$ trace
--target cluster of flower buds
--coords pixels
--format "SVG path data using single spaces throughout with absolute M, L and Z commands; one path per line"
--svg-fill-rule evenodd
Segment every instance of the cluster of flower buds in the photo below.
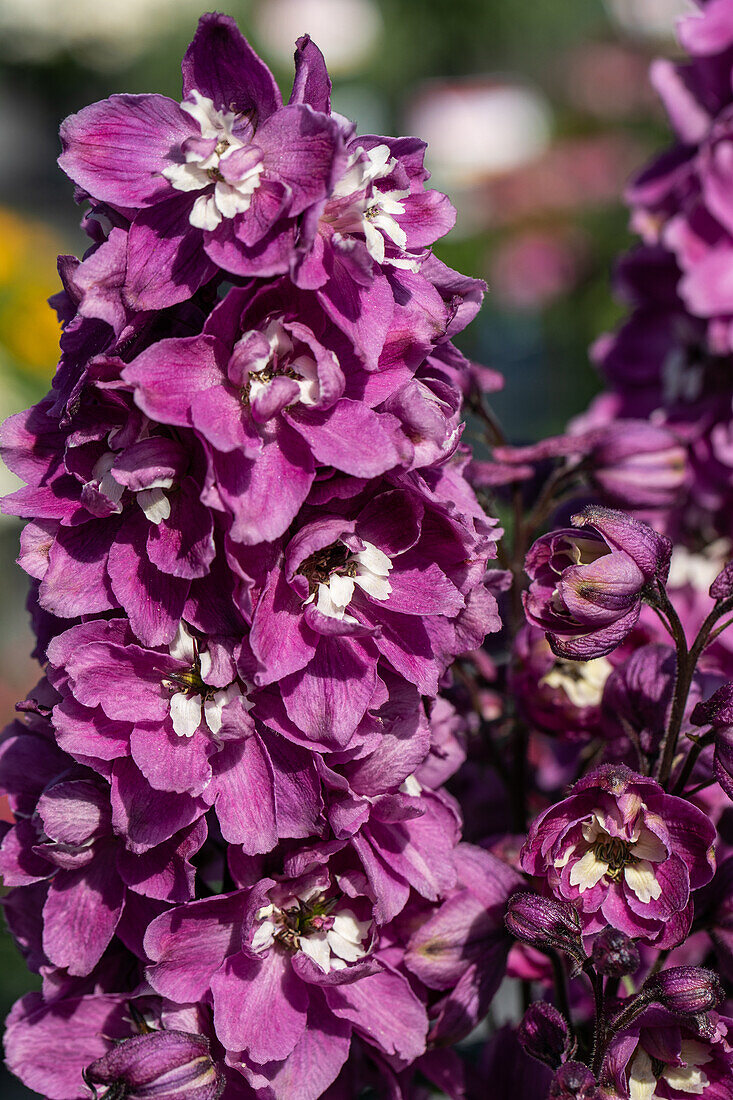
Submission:
M 88 206 L 83 224 L 93 243 L 82 259 L 60 258 L 61 359 L 49 395 L 1 429 L 2 457 L 26 485 L 5 500 L 4 511 L 24 518 L 20 563 L 32 579 L 30 605 L 45 673 L 0 743 L 0 786 L 13 807 L 0 852 L 8 924 L 44 988 L 16 1004 L 7 1031 L 7 1064 L 26 1084 L 53 1099 L 97 1095 L 196 1100 L 250 1096 L 313 1100 L 339 1079 L 345 1096 L 375 1075 L 404 1073 L 425 1056 L 429 1027 L 452 1034 L 486 1012 L 510 947 L 503 908 L 522 877 L 492 854 L 460 843 L 460 811 L 441 785 L 462 758 L 444 752 L 438 691 L 449 664 L 500 626 L 487 571 L 499 533 L 464 478 L 470 454 L 460 440 L 459 409 L 473 369 L 451 342 L 479 309 L 483 285 L 448 269 L 430 251 L 455 218 L 447 197 L 425 187 L 424 144 L 415 138 L 356 137 L 353 124 L 330 110 L 330 81 L 320 52 L 307 37 L 298 40 L 293 94 L 284 104 L 271 74 L 227 16 L 205 15 L 184 58 L 182 102 L 155 95 L 117 95 L 84 109 L 63 123 L 61 165 Z M 472 941 L 491 948 L 488 963 L 440 953 L 444 902 L 483 930 Z

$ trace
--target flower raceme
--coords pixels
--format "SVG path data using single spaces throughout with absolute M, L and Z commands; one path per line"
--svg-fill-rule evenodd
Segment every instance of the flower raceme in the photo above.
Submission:
M 664 582 L 669 566 L 671 543 L 647 525 L 620 512 L 596 506 L 590 506 L 572 519 L 577 529 L 563 529 L 541 537 L 529 551 L 525 565 L 531 583 L 523 598 L 527 620 L 545 631 L 553 651 L 560 657 L 583 660 L 603 657 L 617 647 L 638 621 L 645 589 L 656 581 Z
M 47 985 L 18 1004 L 8 1030 L 8 1062 L 24 1081 L 53 1100 L 99 1095 L 136 1098 L 314 1100 L 331 1089 L 354 1095 L 350 1077 L 368 1062 L 381 1081 L 445 1059 L 425 1046 L 466 1033 L 483 1016 L 504 972 L 510 941 L 502 922 L 506 898 L 522 881 L 500 858 L 460 842 L 458 805 L 440 786 L 464 758 L 447 700 L 437 698 L 452 662 L 500 627 L 496 598 L 502 575 L 487 572 L 500 533 L 466 480 L 470 453 L 461 441 L 460 404 L 481 374 L 451 343 L 479 308 L 484 285 L 447 269 L 430 251 L 454 220 L 447 198 L 428 189 L 420 140 L 356 135 L 353 125 L 332 111 L 324 59 L 308 37 L 297 42 L 295 81 L 289 103 L 229 17 L 205 14 L 184 59 L 181 102 L 156 95 L 117 96 L 84 108 L 63 123 L 61 165 L 90 207 L 82 223 L 92 242 L 84 258 L 61 257 L 61 360 L 48 397 L 4 424 L 2 455 L 26 485 L 5 499 L 4 510 L 25 519 L 20 562 L 32 580 L 31 608 L 45 674 L 0 742 L 0 784 L 16 820 L 3 823 L 0 867 L 12 893 L 3 901 L 13 933 Z M 420 949 L 446 931 L 451 941 L 437 960 Z

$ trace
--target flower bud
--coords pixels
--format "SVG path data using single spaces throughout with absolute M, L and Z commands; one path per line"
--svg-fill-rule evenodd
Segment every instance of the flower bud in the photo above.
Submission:
M 529 892 L 522 892 L 512 896 L 508 903 L 505 922 L 510 933 L 518 939 L 535 947 L 552 949 L 567 952 L 582 963 L 586 958 L 581 939 L 579 918 L 574 908 L 570 905 Z
M 522 596 L 528 622 L 544 629 L 554 654 L 567 659 L 588 661 L 608 654 L 622 642 L 637 622 L 645 593 L 654 582 L 667 580 L 672 543 L 647 525 L 622 512 L 596 506 L 588 506 L 571 519 L 577 529 L 560 529 L 538 538 L 527 554 L 525 568 L 531 583 Z
M 569 1052 L 572 1040 L 567 1022 L 562 1014 L 551 1004 L 540 1001 L 529 1006 L 518 1029 L 518 1039 L 526 1053 L 555 1070 Z
M 551 1083 L 547 1100 L 594 1100 L 597 1095 L 597 1083 L 590 1069 L 581 1062 L 568 1062 L 559 1068 Z
M 668 968 L 656 975 L 651 990 L 653 997 L 667 1009 L 679 1015 L 696 1015 L 715 1008 L 723 998 L 723 991 L 719 979 L 715 973 L 704 968 L 689 966 Z
M 204 1036 L 177 1031 L 161 1030 L 135 1036 L 122 1042 L 89 1066 L 83 1076 L 88 1086 L 102 1085 L 108 1086 L 110 1094 L 123 1096 L 126 1100 L 214 1100 L 221 1095 L 224 1084 L 210 1056 L 208 1040 Z
M 597 972 L 610 977 L 622 977 L 633 973 L 640 967 L 640 957 L 638 949 L 634 941 L 622 932 L 614 928 L 608 927 L 597 936 L 592 946 L 592 961 Z

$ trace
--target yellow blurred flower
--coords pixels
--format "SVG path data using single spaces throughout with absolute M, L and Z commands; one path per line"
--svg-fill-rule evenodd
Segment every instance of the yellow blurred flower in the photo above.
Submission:
M 61 289 L 56 267 L 56 256 L 63 246 L 53 230 L 44 224 L 0 207 L 0 355 L 22 373 L 50 380 L 57 362 L 60 330 L 55 314 L 47 302 L 47 298 Z

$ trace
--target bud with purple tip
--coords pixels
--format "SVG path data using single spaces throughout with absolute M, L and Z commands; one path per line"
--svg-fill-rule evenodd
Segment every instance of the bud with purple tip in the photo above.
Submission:
M 596 1100 L 597 1095 L 597 1082 L 589 1068 L 581 1062 L 568 1062 L 559 1068 L 551 1083 L 547 1100 Z
M 572 1039 L 566 1018 L 549 1002 L 540 1001 L 529 1006 L 518 1029 L 518 1039 L 526 1053 L 555 1070 L 571 1052 Z
M 633 973 L 640 967 L 640 955 L 635 942 L 627 935 L 615 928 L 609 927 L 601 932 L 594 941 L 592 949 L 592 961 L 597 972 L 610 977 L 622 977 Z
M 669 1010 L 679 1015 L 696 1015 L 714 1009 L 723 999 L 723 991 L 719 978 L 713 971 L 703 968 L 691 966 L 680 966 L 661 971 L 655 978 L 651 987 L 653 997 Z
M 531 582 L 523 597 L 525 612 L 529 621 L 544 630 L 553 651 L 557 656 L 575 660 L 588 660 L 608 654 L 622 642 L 637 622 L 645 591 L 657 580 L 666 581 L 672 544 L 647 525 L 622 512 L 596 506 L 589 506 L 571 518 L 575 527 L 584 530 L 561 529 L 543 536 L 536 541 L 527 555 L 525 568 Z
M 204 1036 L 171 1030 L 161 1030 L 135 1036 L 122 1042 L 89 1066 L 83 1075 L 88 1087 L 107 1086 L 108 1092 L 104 1096 L 122 1097 L 126 1100 L 216 1100 L 223 1090 L 224 1082 L 211 1059 L 208 1040 Z
M 522 892 L 511 896 L 504 921 L 510 933 L 518 939 L 535 947 L 562 951 L 571 955 L 582 965 L 586 958 L 581 939 L 579 918 L 574 908 L 567 904 L 529 892 Z

